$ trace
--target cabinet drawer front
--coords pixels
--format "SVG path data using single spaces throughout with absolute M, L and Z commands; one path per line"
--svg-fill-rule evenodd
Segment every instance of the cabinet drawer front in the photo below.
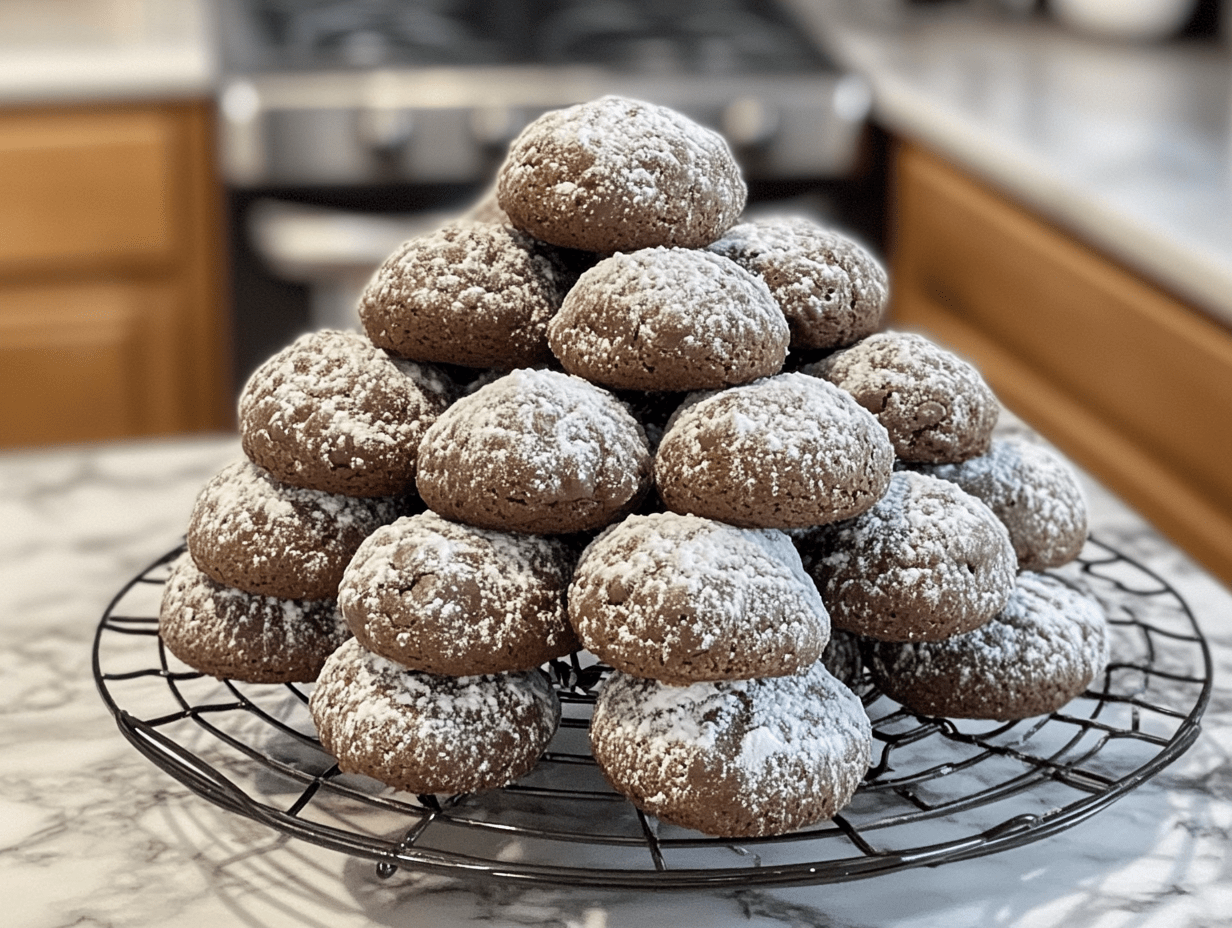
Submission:
M 178 425 L 175 402 L 174 359 L 166 355 L 168 317 L 166 296 L 159 287 L 98 284 L 17 288 L 0 292 L 0 447 L 101 439 L 169 431 Z
M 910 147 L 904 149 L 899 164 L 901 227 L 894 282 L 908 298 L 900 304 L 959 323 L 1007 351 L 1068 396 L 1232 511 L 1232 389 L 1232 333 L 1150 284 L 977 185 L 927 153 Z
M 174 124 L 157 110 L 45 111 L 8 113 L 0 116 L 0 273 L 110 263 L 156 262 L 167 258 L 175 245 L 171 198 L 174 191 L 173 169 L 176 141 Z

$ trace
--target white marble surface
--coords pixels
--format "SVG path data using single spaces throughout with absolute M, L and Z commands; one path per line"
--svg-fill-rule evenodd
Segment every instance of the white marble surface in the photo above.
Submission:
M 198 438 L 0 455 L 0 757 L 0 891 L 6 928 L 204 926 L 432 926 L 485 925 L 613 926 L 913 926 L 956 925 L 1193 928 L 1232 924 L 1232 767 L 1227 756 L 1232 746 L 1232 596 L 1098 487 L 1090 487 L 1095 531 L 1168 577 L 1188 600 L 1214 650 L 1217 666 L 1214 697 L 1198 742 L 1177 763 L 1106 810 L 1061 834 L 998 855 L 843 884 L 775 890 L 646 893 L 464 884 L 407 873 L 380 881 L 371 864 L 287 838 L 206 802 L 151 764 L 121 737 L 94 687 L 90 667 L 92 633 L 109 598 L 128 578 L 179 541 L 199 485 L 239 451 L 234 437 Z
M 892 132 L 919 141 L 1085 240 L 1223 321 L 1232 324 L 1232 46 L 1191 40 L 1142 45 L 1097 39 L 1074 33 L 1043 17 L 1026 19 L 973 13 L 988 4 L 929 4 L 901 16 L 896 1 L 790 0 L 840 62 L 865 74 L 874 86 L 874 118 Z
M 97 100 L 156 99 L 212 94 L 218 69 L 207 0 L 5 0 L 0 3 L 0 104 L 75 103 Z

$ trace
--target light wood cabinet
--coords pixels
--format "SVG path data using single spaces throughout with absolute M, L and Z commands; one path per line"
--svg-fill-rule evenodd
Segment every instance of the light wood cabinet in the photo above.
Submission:
M 232 423 L 227 315 L 223 297 L 220 194 L 213 163 L 212 106 L 204 101 L 83 107 L 31 107 L 0 110 L 0 447 L 227 428 Z
M 1006 405 L 1027 420 L 1075 460 L 1138 509 L 1227 583 L 1232 578 L 1232 330 L 1024 209 L 921 147 L 902 143 L 895 159 L 892 265 L 894 325 L 924 329 L 974 362 Z

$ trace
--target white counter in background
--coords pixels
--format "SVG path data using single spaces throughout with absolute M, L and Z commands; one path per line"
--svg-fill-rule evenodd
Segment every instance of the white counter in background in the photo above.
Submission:
M 7 0 L 0 4 L 0 105 L 113 101 L 132 99 L 168 99 L 212 94 L 218 69 L 207 0 Z
M 1169 580 L 1188 601 L 1215 654 L 1215 691 L 1198 741 L 1178 762 L 1098 815 L 1058 835 L 1001 854 L 843 884 L 804 888 L 641 893 L 500 885 L 474 888 L 445 879 L 405 873 L 383 882 L 372 864 L 287 838 L 198 798 L 139 754 L 122 738 L 94 686 L 90 663 L 93 632 L 109 599 L 132 576 L 180 541 L 198 488 L 239 451 L 234 437 L 128 443 L 0 456 L 0 870 L 5 928 L 54 928 L 58 926 L 216 928 L 357 928 L 374 925 L 444 928 L 469 924 L 612 928 L 616 926 L 803 926 L 901 928 L 947 925 L 1190 928 L 1232 925 L 1232 689 L 1232 596 L 1104 491 L 1090 485 L 1094 532 Z
M 1194 40 L 1142 45 L 1090 38 L 1070 32 L 1045 17 L 1021 18 L 987 12 L 989 5 L 865 3 L 848 0 L 790 0 L 840 64 L 864 74 L 874 87 L 874 119 L 890 132 L 920 142 L 974 176 L 1001 188 L 1008 196 L 1232 326 L 1232 47 Z

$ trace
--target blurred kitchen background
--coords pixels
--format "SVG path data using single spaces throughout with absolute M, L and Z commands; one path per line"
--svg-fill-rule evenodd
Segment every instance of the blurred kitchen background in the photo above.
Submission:
M 232 429 L 236 392 L 256 365 L 305 329 L 352 323 L 357 290 L 396 243 L 460 214 L 484 196 L 510 138 L 540 112 L 614 91 L 667 104 L 726 134 L 751 186 L 750 213 L 805 212 L 860 239 L 891 267 L 894 326 L 922 329 L 979 365 L 1004 402 L 1229 581 L 1232 566 L 1232 0 L 0 0 L 0 449 Z

